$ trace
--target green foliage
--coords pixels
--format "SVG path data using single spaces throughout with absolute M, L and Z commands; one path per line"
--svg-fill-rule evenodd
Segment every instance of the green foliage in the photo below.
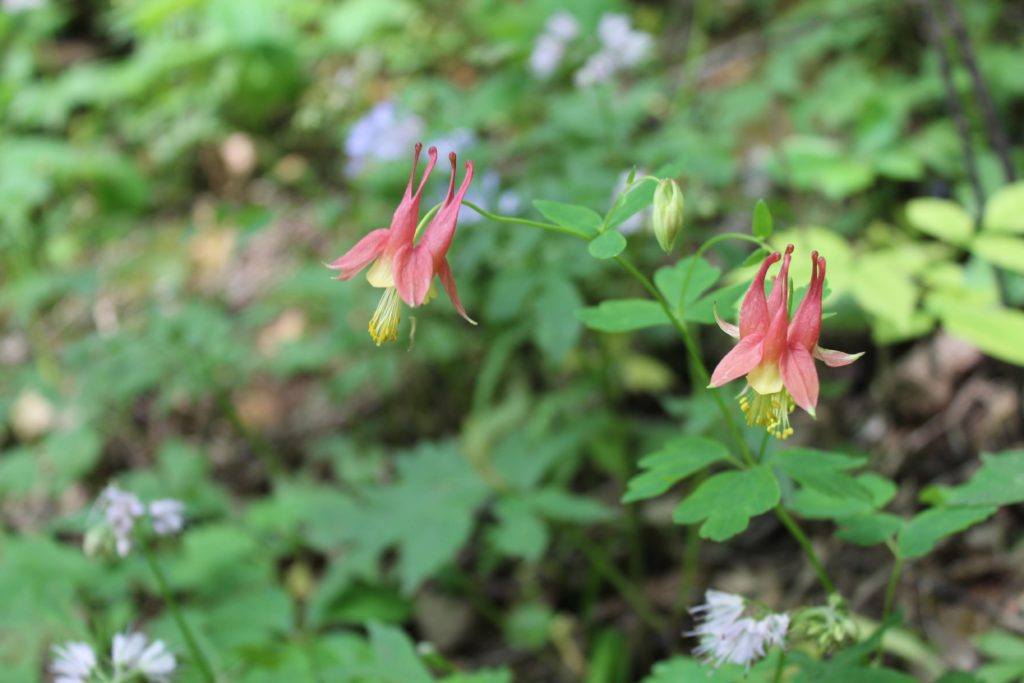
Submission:
M 681 524 L 692 524 L 703 521 L 700 527 L 701 537 L 721 542 L 746 530 L 751 518 L 772 509 L 779 502 L 780 494 L 778 483 L 770 468 L 762 465 L 746 470 L 715 474 L 701 484 L 677 506 L 673 514 L 674 521 Z
M 627 490 L 622 499 L 622 503 L 630 503 L 655 497 L 663 494 L 673 486 L 695 473 L 703 470 L 713 463 L 721 461 L 728 457 L 728 452 L 723 445 L 710 439 L 699 437 L 678 437 L 669 441 L 659 450 L 646 456 L 638 462 L 644 471 L 630 479 Z

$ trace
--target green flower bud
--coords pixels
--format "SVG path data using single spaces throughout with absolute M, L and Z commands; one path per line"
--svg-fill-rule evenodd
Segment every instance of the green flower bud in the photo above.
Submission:
M 684 216 L 684 198 L 681 190 L 677 182 L 671 179 L 663 179 L 659 183 L 654 195 L 653 206 L 653 227 L 656 238 L 661 248 L 667 253 L 671 251 L 677 237 L 683 226 Z

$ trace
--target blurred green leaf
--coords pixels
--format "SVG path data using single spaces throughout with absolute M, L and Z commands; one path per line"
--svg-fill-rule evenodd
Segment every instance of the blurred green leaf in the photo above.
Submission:
M 725 472 L 714 475 L 703 483 L 677 506 L 673 514 L 674 521 L 681 524 L 691 524 L 703 521 L 700 530 L 700 537 L 719 542 L 726 540 L 745 530 L 751 517 L 761 514 L 771 509 L 780 501 L 780 491 L 776 479 L 770 468 L 763 464 L 746 470 Z
M 622 497 L 622 503 L 631 503 L 659 496 L 680 481 L 716 462 L 726 459 L 729 452 L 720 442 L 701 437 L 684 436 L 675 438 L 666 443 L 660 450 L 646 456 L 640 460 L 639 465 L 644 471 L 629 480 L 627 492 Z
M 626 240 L 620 232 L 613 230 L 609 230 L 590 241 L 588 248 L 589 254 L 595 258 L 605 260 L 613 258 L 617 256 L 626 248 L 627 244 Z

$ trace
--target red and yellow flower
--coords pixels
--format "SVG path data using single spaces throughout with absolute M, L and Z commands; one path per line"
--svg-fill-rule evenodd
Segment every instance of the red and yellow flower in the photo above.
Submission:
M 738 327 L 715 317 L 721 329 L 740 341 L 719 363 L 712 374 L 709 387 L 718 387 L 746 375 L 747 385 L 740 397 L 740 404 L 749 425 L 763 426 L 771 435 L 784 439 L 793 434 L 788 415 L 798 406 L 814 417 L 818 399 L 819 385 L 814 360 L 819 359 L 832 368 L 847 365 L 858 359 L 863 353 L 851 354 L 822 348 L 818 344 L 822 315 L 822 297 L 827 261 L 816 252 L 812 252 L 812 274 L 807 293 L 790 320 L 788 273 L 793 246 L 789 244 L 783 256 L 776 251 L 765 258 L 742 301 Z M 765 296 L 765 281 L 768 269 L 781 258 L 782 263 L 769 296 Z
M 377 308 L 368 325 L 370 335 L 377 345 L 396 340 L 402 302 L 413 308 L 431 301 L 434 295 L 433 276 L 438 275 L 445 290 L 459 314 L 473 324 L 460 301 L 447 255 L 455 233 L 459 209 L 473 177 L 473 162 L 466 162 L 466 170 L 461 186 L 455 191 L 457 166 L 455 153 L 449 155 L 452 168 L 447 196 L 416 243 L 420 201 L 424 186 L 437 161 L 437 148 L 429 147 L 427 167 L 414 192 L 413 187 L 423 145 L 415 145 L 413 168 L 403 197 L 393 215 L 390 227 L 373 230 L 343 255 L 327 266 L 340 272 L 338 280 L 349 280 L 369 265 L 366 278 L 371 285 L 384 290 Z

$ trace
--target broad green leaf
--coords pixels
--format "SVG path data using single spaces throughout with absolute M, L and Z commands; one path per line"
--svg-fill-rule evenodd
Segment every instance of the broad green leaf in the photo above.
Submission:
M 588 655 L 587 675 L 584 683 L 614 683 L 628 679 L 631 655 L 631 650 L 623 633 L 617 629 L 609 627 L 601 631 L 594 639 Z
M 884 319 L 888 323 L 903 331 L 911 324 L 919 297 L 919 286 L 915 284 L 912 273 L 907 270 L 896 268 L 890 263 L 873 259 L 871 254 L 867 254 L 858 260 L 853 269 L 854 278 L 851 284 L 854 296 L 860 307 L 869 313 Z
M 535 650 L 541 648 L 548 642 L 551 632 L 551 627 L 554 616 L 551 609 L 545 604 L 537 602 L 529 602 L 516 605 L 505 615 L 504 630 L 506 639 L 513 647 L 530 650 Z
M 572 494 L 557 487 L 549 487 L 536 491 L 529 492 L 523 494 L 523 500 L 536 512 L 544 517 L 556 521 L 589 524 L 610 520 L 616 516 L 616 512 L 597 501 L 583 496 Z
M 657 184 L 653 179 L 643 179 L 636 183 L 620 198 L 609 212 L 605 221 L 605 230 L 613 230 L 632 216 L 641 211 L 651 204 Z
M 986 202 L 983 223 L 984 229 L 990 231 L 1024 234 L 1024 180 L 1004 187 L 995 192 Z
M 906 207 L 907 219 L 913 227 L 924 233 L 948 243 L 958 246 L 966 246 L 970 240 L 974 231 L 972 218 L 961 206 L 950 200 L 934 198 L 920 198 L 909 201 Z
M 628 489 L 622 499 L 622 503 L 630 503 L 655 497 L 662 494 L 678 482 L 713 463 L 728 458 L 728 451 L 721 443 L 704 437 L 686 436 L 675 438 L 666 443 L 661 449 L 641 459 L 639 465 L 644 471 L 632 478 L 628 483 Z
M 944 501 L 948 505 L 1008 505 L 1024 502 L 1024 450 L 1016 450 L 993 455 L 983 453 L 981 466 L 965 484 L 947 490 Z
M 327 40 L 337 48 L 352 49 L 379 36 L 385 29 L 402 26 L 404 22 L 419 13 L 417 7 L 406 0 L 348 0 L 324 16 L 324 33 Z
M 971 251 L 976 255 L 997 266 L 1024 275 L 1024 237 L 1019 237 L 989 234 L 983 234 L 976 236 L 971 245 Z
M 997 306 L 982 306 L 965 303 L 958 297 L 933 294 L 926 299 L 926 306 L 937 315 L 948 332 L 975 345 L 985 353 L 1001 360 L 1019 365 L 1024 365 L 1024 312 Z
M 678 260 L 675 264 L 658 269 L 655 274 L 654 281 L 658 288 L 674 310 L 679 311 L 681 300 L 687 307 L 698 299 L 702 294 L 718 281 L 721 271 L 702 258 L 691 256 Z M 692 271 L 687 287 L 686 297 L 682 297 L 682 287 L 692 266 Z
M 489 529 L 488 538 L 497 549 L 506 555 L 523 558 L 530 561 L 537 561 L 542 555 L 548 544 L 549 536 L 546 524 L 540 518 L 528 503 L 518 498 L 506 498 L 496 504 L 494 510 L 498 523 Z
M 773 453 L 769 460 L 770 464 L 780 469 L 802 485 L 833 497 L 858 499 L 869 503 L 873 500 L 871 492 L 845 471 L 865 465 L 865 459 L 842 454 L 802 448 L 793 448 Z
M 375 659 L 375 665 L 373 673 L 373 680 L 383 683 L 432 683 L 433 678 L 416 653 L 415 647 L 407 635 L 400 629 L 375 622 L 368 624 L 368 634 Z
M 601 302 L 598 306 L 584 308 L 576 311 L 576 317 L 589 328 L 605 332 L 625 332 L 660 325 L 669 324 L 669 320 L 661 306 L 656 301 L 645 299 L 620 299 Z
M 770 237 L 773 231 L 773 220 L 767 204 L 763 199 L 759 199 L 755 206 L 752 222 L 752 234 L 763 239 Z
M 975 644 L 981 652 L 990 657 L 1000 659 L 1020 659 L 1024 664 L 1024 639 L 1017 635 L 997 629 L 982 634 L 975 639 Z
M 590 241 L 588 245 L 588 251 L 594 258 L 605 260 L 613 258 L 617 256 L 626 248 L 627 244 L 625 237 L 619 232 L 615 230 L 609 230 Z
M 839 530 L 836 536 L 853 544 L 868 546 L 879 544 L 894 536 L 902 528 L 904 520 L 898 516 L 882 512 L 878 512 L 849 517 L 838 520 Z
M 696 301 L 688 304 L 683 317 L 685 321 L 711 325 L 715 323 L 714 316 L 714 311 L 717 307 L 720 316 L 733 317 L 728 314 L 737 309 L 740 297 L 744 294 L 750 284 L 741 282 L 734 285 L 726 286 L 708 293 Z
M 831 495 L 814 488 L 802 488 L 794 492 L 789 506 L 803 517 L 814 519 L 835 519 L 867 514 L 886 505 L 896 494 L 896 485 L 891 481 L 873 473 L 868 472 L 856 476 L 855 481 L 864 489 L 870 492 L 872 498 L 868 500 L 855 496 L 839 495 Z
M 701 537 L 717 541 L 723 541 L 747 529 L 750 518 L 770 510 L 780 501 L 780 491 L 776 479 L 770 468 L 763 464 L 747 470 L 719 473 L 708 479 L 675 508 L 673 518 L 677 523 L 690 524 L 703 521 L 699 532 Z
M 533 331 L 534 340 L 552 363 L 559 364 L 578 342 L 581 332 L 581 327 L 574 315 L 583 303 L 575 284 L 567 278 L 560 276 L 553 276 L 546 279 L 539 295 L 534 302 L 534 314 L 536 322 Z
M 983 521 L 995 513 L 997 508 L 993 506 L 982 506 L 980 507 L 937 507 L 924 511 L 905 523 L 898 536 L 897 543 L 901 556 L 907 559 L 919 557 L 928 554 L 941 540 Z
M 587 207 L 548 200 L 533 200 L 533 206 L 548 219 L 554 223 L 572 231 L 584 238 L 590 238 L 596 235 L 600 231 L 602 224 L 601 216 Z

